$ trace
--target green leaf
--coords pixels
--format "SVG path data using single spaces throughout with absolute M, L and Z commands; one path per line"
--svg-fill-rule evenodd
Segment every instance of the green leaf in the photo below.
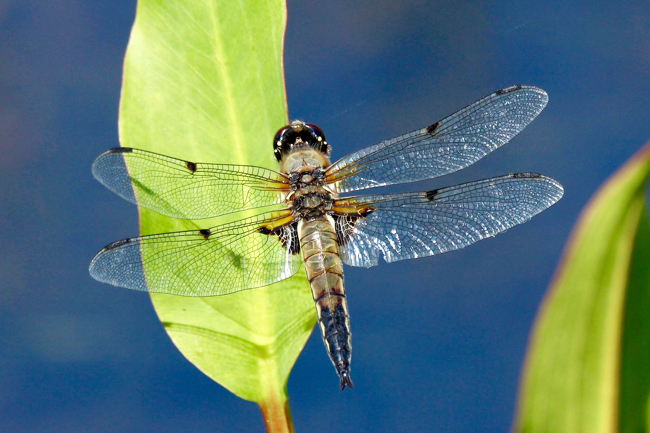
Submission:
M 574 232 L 554 281 L 539 312 L 529 349 L 520 394 L 515 430 L 521 432 L 586 433 L 647 431 L 648 398 L 650 393 L 650 230 L 645 200 L 646 185 L 650 174 L 650 142 L 604 184 L 584 211 Z
M 282 68 L 283 37 L 286 21 L 286 6 L 282 0 L 228 2 L 215 0 L 185 1 L 140 0 L 126 56 L 120 115 L 120 137 L 122 146 L 139 148 L 191 161 L 254 165 L 277 169 L 272 150 L 272 138 L 277 129 L 288 123 Z M 221 297 L 191 298 L 168 295 L 152 295 L 154 306 L 169 335 L 182 353 L 203 372 L 241 398 L 260 403 L 267 414 L 274 411 L 290 420 L 285 409 L 287 377 L 316 322 L 315 310 L 306 278 L 303 271 L 297 276 L 274 285 Z M 141 233 L 148 234 L 209 227 L 224 222 L 247 217 L 254 213 L 245 212 L 214 220 L 184 221 L 168 218 L 141 208 Z

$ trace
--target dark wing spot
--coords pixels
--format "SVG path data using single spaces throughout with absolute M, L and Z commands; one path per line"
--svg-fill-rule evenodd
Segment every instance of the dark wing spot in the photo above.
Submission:
M 200 232 L 199 233 L 207 240 L 211 234 L 211 233 L 210 229 L 202 229 L 198 231 Z
M 371 214 L 371 213 L 375 212 L 376 209 L 369 207 L 368 207 L 361 210 L 360 209 L 359 216 L 363 218 L 364 218 Z
M 436 131 L 440 124 L 440 122 L 437 122 L 431 125 L 426 128 L 426 132 L 431 135 L 435 135 Z
M 430 201 L 436 200 L 435 199 L 438 194 L 440 190 L 438 189 L 434 189 L 436 190 L 427 191 L 426 194 L 426 198 Z
M 189 171 L 190 170 L 193 174 L 197 169 L 197 164 L 192 162 L 186 161 L 185 164 Z
M 262 234 L 269 235 L 273 234 L 273 231 L 270 229 L 266 227 L 259 227 L 257 231 Z

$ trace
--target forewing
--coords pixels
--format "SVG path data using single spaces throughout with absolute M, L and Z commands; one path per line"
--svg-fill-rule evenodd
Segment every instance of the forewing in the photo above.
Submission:
M 292 219 L 285 214 L 273 213 L 234 222 L 208 229 L 161 234 L 124 239 L 110 244 L 94 257 L 90 266 L 90 274 L 99 281 L 136 290 L 187 296 L 216 296 L 268 285 L 292 276 L 298 271 L 302 259 L 283 245 L 295 245 L 295 231 L 289 224 Z M 269 227 L 274 228 L 276 235 L 268 235 Z
M 347 192 L 386 185 L 417 181 L 441 176 L 467 167 L 509 141 L 522 130 L 541 112 L 548 102 L 548 95 L 539 88 L 528 86 L 513 86 L 496 92 L 476 102 L 454 114 L 432 125 L 377 144 L 346 156 L 328 168 L 326 174 L 328 183 L 334 184 L 339 192 Z
M 92 167 L 94 177 L 109 189 L 130 202 L 174 218 L 191 219 L 203 219 L 248 209 L 280 203 L 282 199 L 282 191 L 288 190 L 288 179 L 281 174 L 261 167 L 234 165 L 227 165 L 189 162 L 137 149 L 127 148 L 116 148 L 105 152 L 96 159 Z
M 429 256 L 463 248 L 484 238 L 493 236 L 526 221 L 558 201 L 563 196 L 563 188 L 556 180 L 538 174 L 522 173 L 493 178 L 426 192 L 352 197 L 335 201 L 335 208 L 349 212 L 337 218 L 337 231 L 341 243 L 340 252 L 342 260 L 348 265 L 366 267 L 377 265 L 380 255 L 388 262 Z

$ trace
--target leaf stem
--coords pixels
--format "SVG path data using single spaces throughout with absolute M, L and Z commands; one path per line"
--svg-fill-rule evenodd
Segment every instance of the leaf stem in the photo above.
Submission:
M 292 420 L 291 412 L 286 392 L 280 392 L 271 396 L 264 401 L 260 402 L 259 405 L 263 415 L 268 433 L 295 433 Z

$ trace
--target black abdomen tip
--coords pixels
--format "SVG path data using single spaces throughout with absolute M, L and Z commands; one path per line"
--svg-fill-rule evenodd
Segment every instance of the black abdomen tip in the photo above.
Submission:
M 349 372 L 345 371 L 340 373 L 340 388 L 342 392 L 345 388 L 347 385 L 350 389 L 354 389 L 354 385 L 349 374 Z

